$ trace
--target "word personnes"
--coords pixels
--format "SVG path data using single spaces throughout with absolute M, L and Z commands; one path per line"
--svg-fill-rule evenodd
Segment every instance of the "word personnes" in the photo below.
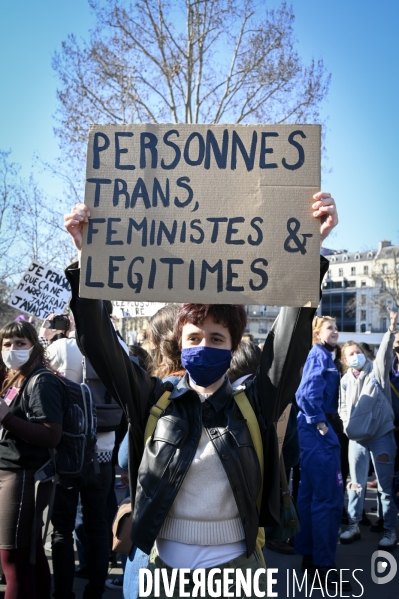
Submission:
M 94 133 L 92 169 L 97 170 L 101 168 L 101 159 L 105 157 L 110 164 L 111 160 L 107 154 L 111 153 L 114 168 L 120 170 L 152 169 L 173 170 L 181 164 L 191 167 L 202 167 L 208 171 L 212 166 L 222 170 L 236 170 L 238 158 L 244 163 L 247 171 L 252 171 L 256 165 L 260 169 L 279 169 L 279 163 L 269 157 L 275 152 L 271 146 L 273 138 L 278 138 L 280 134 L 276 131 L 252 131 L 250 144 L 246 147 L 239 130 L 223 130 L 220 142 L 212 129 L 192 131 L 183 140 L 178 129 L 174 128 L 165 132 L 160 140 L 158 135 L 149 131 L 144 131 L 136 135 L 131 131 L 115 131 L 113 137 L 102 131 Z M 297 159 L 291 164 L 283 155 L 279 160 L 281 167 L 288 170 L 296 170 L 302 167 L 305 161 L 305 152 L 301 140 L 307 138 L 302 128 L 288 132 L 287 145 L 297 149 Z M 167 163 L 164 156 L 166 149 L 169 155 L 173 151 L 173 156 Z
M 364 588 L 360 581 L 356 576 L 356 572 L 363 572 L 363 569 L 356 569 L 352 571 L 348 568 L 338 570 L 333 568 L 328 571 L 324 580 L 322 581 L 317 569 L 312 575 L 307 571 L 304 572 L 301 580 L 301 575 L 297 575 L 296 571 L 287 569 L 286 580 L 286 594 L 287 598 L 298 596 L 298 593 L 304 593 L 304 597 L 312 597 L 314 592 L 316 598 L 320 596 L 319 592 L 321 591 L 323 597 L 362 597 L 364 593 Z M 351 576 L 360 589 L 356 589 L 357 594 L 352 593 L 351 595 L 345 593 L 342 585 L 346 582 L 350 582 Z M 330 573 L 335 573 L 338 572 L 339 582 L 333 582 L 329 579 Z
M 167 568 L 155 569 L 156 570 L 139 569 L 139 598 L 151 596 L 160 597 L 161 593 L 161 584 L 166 597 L 173 597 L 177 584 L 179 589 L 179 597 L 204 597 L 208 595 L 215 598 L 226 597 L 240 597 L 247 596 L 266 597 L 265 580 L 267 585 L 267 597 L 278 597 L 277 593 L 273 591 L 273 587 L 278 581 L 272 576 L 279 571 L 274 568 L 258 568 L 254 574 L 250 568 L 245 570 L 230 568 L 213 568 L 208 571 L 202 568 L 193 570 L 172 568 L 170 579 Z

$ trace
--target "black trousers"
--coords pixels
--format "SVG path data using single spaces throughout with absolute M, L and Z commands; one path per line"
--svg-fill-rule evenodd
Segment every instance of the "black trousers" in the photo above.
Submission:
M 100 473 L 96 475 L 93 464 L 86 475 L 75 482 L 73 488 L 57 487 L 52 519 L 53 528 L 52 543 L 52 553 L 54 573 L 54 599 L 72 599 L 76 596 L 73 591 L 73 582 L 75 565 L 73 539 L 73 533 L 75 526 L 76 513 L 80 494 L 85 530 L 88 541 L 88 559 L 87 564 L 89 581 L 84 590 L 84 599 L 100 599 L 103 594 L 108 570 L 109 548 L 109 532 L 107 518 L 107 499 L 112 477 L 112 464 L 108 463 L 99 463 Z

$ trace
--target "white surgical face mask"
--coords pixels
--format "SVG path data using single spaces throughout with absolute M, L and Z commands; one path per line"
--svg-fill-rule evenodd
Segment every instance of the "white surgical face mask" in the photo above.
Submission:
M 358 370 L 362 368 L 366 362 L 366 358 L 364 354 L 354 354 L 348 358 L 348 362 L 349 366 L 353 368 Z
M 31 351 L 32 351 L 33 347 L 28 350 L 2 350 L 2 359 L 7 368 L 14 370 L 18 370 L 29 360 Z

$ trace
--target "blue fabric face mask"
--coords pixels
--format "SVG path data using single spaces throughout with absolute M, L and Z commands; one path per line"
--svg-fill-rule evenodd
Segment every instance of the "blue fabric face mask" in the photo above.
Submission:
M 232 354 L 231 350 L 217 348 L 205 346 L 196 346 L 183 349 L 181 355 L 181 362 L 183 366 L 188 372 L 192 381 L 197 385 L 205 388 L 211 385 L 222 377 L 228 369 L 232 358 Z
M 364 354 L 354 354 L 348 358 L 348 362 L 349 366 L 355 369 L 360 370 L 364 365 L 366 361 L 366 358 Z

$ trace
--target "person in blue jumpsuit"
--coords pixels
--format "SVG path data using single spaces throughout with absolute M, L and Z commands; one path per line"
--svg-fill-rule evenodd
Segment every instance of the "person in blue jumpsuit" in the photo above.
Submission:
M 335 356 L 334 350 L 338 341 L 338 331 L 334 318 L 324 316 L 315 318 L 313 324 L 313 345 L 304 368 L 302 380 L 296 395 L 298 409 L 298 431 L 301 450 L 300 458 L 301 476 L 297 501 L 297 507 L 300 519 L 301 531 L 295 538 L 295 552 L 303 555 L 302 570 L 309 569 L 311 574 L 317 569 L 321 579 L 325 578 L 329 568 L 334 567 L 337 542 L 343 506 L 343 485 L 340 462 L 340 445 L 338 436 L 328 421 L 327 415 L 337 414 L 337 396 L 340 377 L 334 362 Z

